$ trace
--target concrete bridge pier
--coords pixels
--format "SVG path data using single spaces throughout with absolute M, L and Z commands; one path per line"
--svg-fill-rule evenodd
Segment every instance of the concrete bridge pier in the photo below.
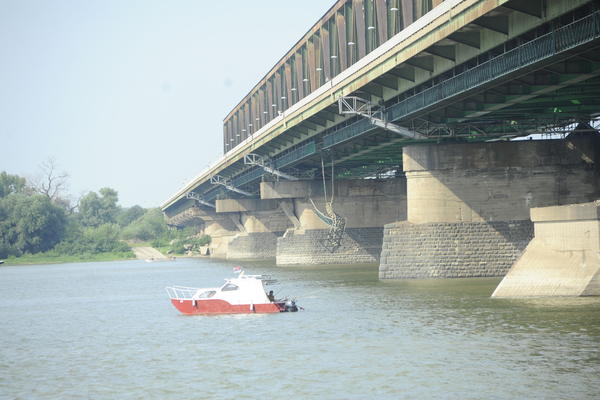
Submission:
M 598 134 L 561 140 L 500 142 L 468 144 L 417 145 L 404 147 L 403 166 L 407 181 L 407 220 L 386 225 L 379 273 L 381 279 L 471 277 L 504 276 L 526 247 L 533 236 L 533 225 L 529 217 L 529 207 L 541 207 L 590 201 L 600 198 L 600 188 L 598 168 L 600 142 Z
M 217 214 L 228 217 L 236 223 L 239 231 L 228 240 L 226 256 L 227 259 L 253 260 L 262 260 L 275 259 L 276 255 L 277 238 L 283 235 L 286 230 L 293 225 L 281 208 L 279 202 L 275 200 L 247 199 L 225 199 L 216 201 L 216 208 Z
M 406 182 L 403 177 L 384 180 L 342 180 L 335 182 L 333 208 L 336 214 L 345 219 L 345 229 L 339 241 L 339 246 L 327 246 L 331 228 L 319 215 L 327 214 L 322 180 L 306 181 L 297 181 L 261 182 L 261 199 L 276 199 L 283 203 L 280 207 L 286 214 L 292 226 L 286 230 L 283 236 L 277 239 L 277 252 L 276 259 L 277 265 L 359 264 L 378 263 L 381 251 L 383 227 L 388 222 L 406 218 Z M 326 182 L 327 188 L 327 200 L 331 199 L 330 182 Z
M 568 296 L 581 296 L 600 295 L 600 201 L 588 203 L 531 209 L 531 218 L 535 227 L 535 235 L 522 256 L 512 267 L 494 292 L 492 297 Z
M 194 212 L 194 216 L 202 221 L 202 232 L 207 235 L 211 235 L 211 242 L 209 245 L 209 253 L 212 257 L 221 258 L 226 258 L 227 256 L 229 243 L 233 237 L 240 233 L 243 228 L 236 219 L 230 216 L 217 214 L 215 211 L 197 207 L 193 207 Z

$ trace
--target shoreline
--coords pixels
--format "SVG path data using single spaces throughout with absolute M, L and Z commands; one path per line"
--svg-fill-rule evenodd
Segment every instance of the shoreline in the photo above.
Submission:
M 28 255 L 15 258 L 11 257 L 4 259 L 4 263 L 0 264 L 0 268 L 7 266 L 38 265 L 50 264 L 73 263 L 100 262 L 118 261 L 135 260 L 139 260 L 132 251 L 131 253 L 102 253 L 92 254 L 70 255 L 52 255 L 42 254 Z M 152 261 L 166 261 L 181 258 L 207 257 L 200 255 L 175 254 L 170 256 L 165 256 L 165 259 L 157 259 Z
M 132 260 L 136 258 L 133 254 L 121 253 L 98 253 L 96 254 L 66 255 L 51 255 L 43 254 L 29 255 L 18 257 L 10 257 L 4 260 L 4 262 L 0 267 L 9 266 L 34 265 L 45 264 L 75 263 L 76 262 L 98 262 L 109 261 Z

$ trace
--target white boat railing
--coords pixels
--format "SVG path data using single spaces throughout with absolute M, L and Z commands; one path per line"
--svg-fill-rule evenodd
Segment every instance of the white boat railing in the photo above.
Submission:
M 165 288 L 168 294 L 171 299 L 190 299 L 197 293 L 199 289 L 197 288 L 178 286 L 171 287 L 167 287 Z
M 277 283 L 276 279 L 272 278 L 272 276 L 267 274 L 255 275 L 247 275 L 242 273 L 238 278 L 239 279 L 254 279 L 261 280 L 265 285 L 269 285 Z M 228 281 L 227 278 L 226 281 Z

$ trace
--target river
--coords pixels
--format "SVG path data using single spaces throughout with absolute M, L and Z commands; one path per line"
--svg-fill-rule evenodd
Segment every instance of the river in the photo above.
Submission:
M 7 267 L 0 268 L 0 399 L 420 399 L 593 399 L 600 394 L 600 298 L 575 298 L 503 300 L 489 298 L 499 279 L 484 279 L 378 282 L 376 267 L 339 266 L 279 268 L 267 263 L 242 264 L 248 274 L 272 273 L 281 283 L 274 287 L 276 294 L 295 296 L 304 312 L 261 315 L 182 316 L 172 307 L 163 288 L 168 285 L 215 286 L 231 275 L 234 263 L 207 259 L 183 259 L 150 263 L 135 261 Z

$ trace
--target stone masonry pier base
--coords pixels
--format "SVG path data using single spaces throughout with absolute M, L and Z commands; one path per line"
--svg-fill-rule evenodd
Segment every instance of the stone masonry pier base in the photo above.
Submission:
M 293 226 L 288 229 L 283 236 L 277 239 L 277 252 L 276 261 L 277 265 L 357 264 L 378 263 L 380 257 L 384 224 L 400 219 L 405 219 L 406 211 L 406 183 L 403 177 L 384 180 L 340 180 L 335 182 L 335 198 L 333 204 L 334 212 L 346 219 L 346 228 L 337 248 L 332 249 L 326 246 L 330 228 L 319 216 L 315 207 L 322 213 L 326 212 L 323 184 L 322 180 L 292 182 L 286 181 L 261 183 L 261 199 L 278 199 Z M 327 181 L 327 199 L 331 199 L 330 184 Z
M 405 221 L 386 225 L 379 272 L 380 279 L 416 279 L 439 278 L 488 277 L 503 276 L 528 244 L 532 236 L 532 226 L 530 222 L 518 220 L 502 222 L 441 223 L 413 224 Z
M 529 207 L 541 207 L 590 201 L 600 197 L 598 166 L 598 154 L 600 147 L 600 134 L 561 140 L 523 141 L 465 144 L 414 145 L 403 148 L 403 167 L 407 181 L 407 220 L 385 225 L 379 278 L 386 279 L 504 276 L 521 254 L 533 236 L 533 225 L 529 218 Z

